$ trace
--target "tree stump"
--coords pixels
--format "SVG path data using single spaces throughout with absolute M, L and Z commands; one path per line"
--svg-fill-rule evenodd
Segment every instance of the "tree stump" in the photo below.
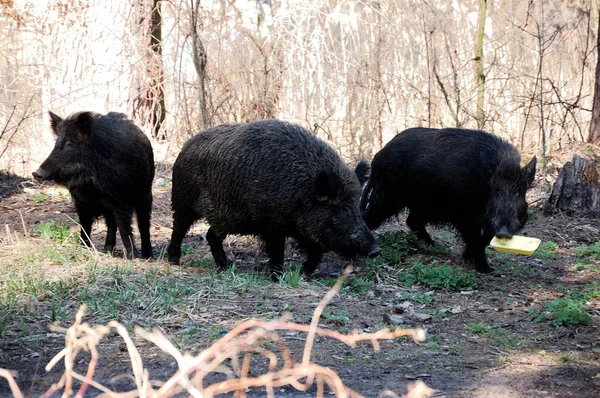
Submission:
M 564 212 L 568 215 L 580 215 L 600 217 L 600 189 L 598 172 L 596 163 L 591 160 L 587 160 L 577 155 L 573 155 L 572 161 L 568 162 L 560 169 L 558 177 L 544 206 L 544 212 L 551 213 L 558 211 Z

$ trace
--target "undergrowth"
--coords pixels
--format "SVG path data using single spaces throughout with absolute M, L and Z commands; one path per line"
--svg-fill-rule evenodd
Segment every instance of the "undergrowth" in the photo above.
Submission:
M 578 259 L 585 260 L 600 260 L 600 241 L 587 246 L 576 247 L 575 252 Z
M 533 255 L 537 258 L 545 262 L 551 261 L 557 258 L 558 254 L 555 252 L 558 250 L 558 246 L 554 241 L 549 241 L 541 244 L 539 246 L 536 250 Z
M 472 290 L 476 288 L 477 284 L 477 277 L 475 271 L 465 271 L 448 263 L 440 264 L 435 260 L 430 263 L 423 263 L 415 259 L 412 263 L 412 267 L 405 270 L 397 277 L 406 285 L 422 284 L 434 289 L 444 289 L 452 291 Z
M 495 346 L 507 349 L 515 349 L 521 347 L 526 341 L 519 335 L 514 333 L 510 333 L 500 328 L 492 327 L 480 322 L 476 323 L 471 323 L 465 327 L 466 331 L 472 334 L 481 336 L 487 338 Z
M 70 230 L 69 224 L 65 221 L 58 223 L 56 223 L 53 219 L 33 228 L 34 232 L 39 233 L 41 237 L 46 237 L 50 239 L 56 243 L 61 244 L 66 243 L 67 241 L 75 239 L 75 235 Z
M 534 316 L 534 322 L 540 322 L 546 320 L 551 321 L 554 326 L 566 326 L 568 327 L 580 325 L 587 325 L 591 324 L 592 319 L 587 311 L 588 301 L 600 297 L 600 292 L 597 281 L 587 285 L 581 290 L 574 289 L 567 292 L 565 296 L 544 304 L 544 309 L 531 311 Z

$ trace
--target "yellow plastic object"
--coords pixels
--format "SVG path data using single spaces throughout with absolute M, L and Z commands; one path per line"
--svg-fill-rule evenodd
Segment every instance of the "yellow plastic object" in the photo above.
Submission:
M 501 239 L 494 237 L 490 243 L 492 247 L 496 250 L 500 252 L 517 253 L 515 254 L 529 255 L 533 254 L 540 244 L 542 240 L 535 238 L 514 235 L 511 239 Z

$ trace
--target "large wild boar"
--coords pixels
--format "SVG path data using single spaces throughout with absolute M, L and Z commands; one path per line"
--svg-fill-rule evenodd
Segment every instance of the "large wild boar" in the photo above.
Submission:
M 145 258 L 152 258 L 152 248 L 150 240 L 150 221 L 152 202 L 152 181 L 154 177 L 154 165 L 153 152 L 149 139 L 124 114 L 112 112 L 105 115 L 88 112 L 75 113 L 64 119 L 49 111 L 51 119 L 51 127 L 57 138 L 54 149 L 38 170 L 32 173 L 35 179 L 40 182 L 50 180 L 67 187 L 74 200 L 81 226 L 81 239 L 86 245 L 90 244 L 89 238 L 93 221 L 99 217 L 104 216 L 107 228 L 105 249 L 112 254 L 116 243 L 116 231 L 118 227 L 128 258 L 139 256 L 134 244 L 131 225 L 134 209 L 137 216 L 142 245 L 141 255 Z
M 286 237 L 293 237 L 308 254 L 302 270 L 309 275 L 315 270 L 324 251 L 333 250 L 346 257 L 358 255 L 376 256 L 381 250 L 361 217 L 359 208 L 360 192 L 359 180 L 351 168 L 343 162 L 332 148 L 300 126 L 276 120 L 264 120 L 246 124 L 224 125 L 209 129 L 193 137 L 185 144 L 174 165 L 173 174 L 172 206 L 174 211 L 174 225 L 168 252 L 169 262 L 179 264 L 182 240 L 194 221 L 205 217 L 210 225 L 206 237 L 216 264 L 225 268 L 228 262 L 222 243 L 227 234 L 250 234 L 260 237 L 269 256 L 271 272 L 280 273 L 283 263 Z
M 412 128 L 400 133 L 375 155 L 373 160 L 370 178 L 363 191 L 361 209 L 365 220 L 370 229 L 377 228 L 383 221 L 406 208 L 410 209 L 406 224 L 425 242 L 434 243 L 424 227 L 429 223 L 453 226 L 458 231 L 465 243 L 464 258 L 475 265 L 477 271 L 486 273 L 492 271 L 486 259 L 485 249 L 494 236 L 509 238 L 523 227 L 527 219 L 526 191 L 534 180 L 536 165 L 535 156 L 524 168 L 520 167 L 520 154 L 514 146 L 491 134 L 478 130 L 452 129 Z

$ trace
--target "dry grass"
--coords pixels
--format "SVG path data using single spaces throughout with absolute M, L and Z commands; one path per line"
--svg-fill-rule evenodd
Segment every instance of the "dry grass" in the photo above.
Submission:
M 50 397 L 61 390 L 63 397 L 72 396 L 76 380 L 80 382 L 75 397 L 82 397 L 90 387 L 100 390 L 103 397 L 166 397 L 186 391 L 193 397 L 210 397 L 233 392 L 235 397 L 245 397 L 249 387 L 265 387 L 268 397 L 274 397 L 274 388 L 290 385 L 298 391 L 306 391 L 316 385 L 316 396 L 323 398 L 326 386 L 338 397 L 362 397 L 362 395 L 346 386 L 335 371 L 312 362 L 311 357 L 315 336 L 319 335 L 338 340 L 354 348 L 359 341 L 370 341 L 376 351 L 380 349 L 379 341 L 408 336 L 420 342 L 425 340 L 425 333 L 422 329 L 390 330 L 385 329 L 372 333 L 360 333 L 345 334 L 319 327 L 318 322 L 324 308 L 338 292 L 344 280 L 353 268 L 347 267 L 344 273 L 315 309 L 310 326 L 294 323 L 284 319 L 273 321 L 248 320 L 233 329 L 196 356 L 180 352 L 158 329 L 151 332 L 136 326 L 135 333 L 168 353 L 176 360 L 179 368 L 169 379 L 163 382 L 149 380 L 148 373 L 145 369 L 138 349 L 124 326 L 114 320 L 103 326 L 91 326 L 83 321 L 85 305 L 77 312 L 74 324 L 67 329 L 52 325 L 52 330 L 66 333 L 66 346 L 45 366 L 48 372 L 60 361 L 64 361 L 65 370 L 61 378 L 49 388 L 42 397 Z M 127 392 L 117 393 L 93 380 L 99 356 L 97 348 L 101 340 L 109 334 L 112 329 L 116 330 L 126 344 L 137 389 Z M 301 362 L 293 362 L 292 353 L 280 335 L 280 331 L 294 331 L 306 333 L 307 337 Z M 260 356 L 267 359 L 269 364 L 267 373 L 257 376 L 250 376 L 250 366 L 253 356 Z M 74 372 L 74 366 L 81 351 L 89 351 L 91 355 L 85 375 Z M 14 395 L 19 398 L 24 396 L 14 380 L 15 373 L 0 368 L 0 376 L 6 378 Z M 421 383 L 412 385 L 407 397 L 430 397 L 433 391 Z M 212 373 L 224 373 L 226 380 L 205 385 L 205 377 Z M 274 343 L 278 351 L 266 348 L 265 341 Z M 392 391 L 384 391 L 380 396 L 397 397 Z

